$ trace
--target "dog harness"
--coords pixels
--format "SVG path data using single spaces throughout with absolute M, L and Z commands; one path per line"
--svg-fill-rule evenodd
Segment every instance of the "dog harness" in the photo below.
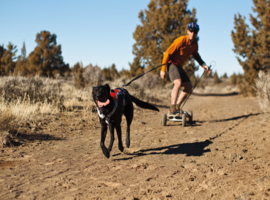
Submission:
M 121 91 L 124 89 L 120 88 L 122 89 L 117 89 L 111 90 L 110 95 L 113 98 L 114 104 L 112 111 L 109 114 L 105 115 L 101 113 L 100 112 L 99 108 L 97 108 L 98 113 L 99 117 L 103 119 L 105 118 L 105 122 L 108 124 L 110 124 L 110 118 L 114 113 L 118 105 L 118 97 L 119 95 L 123 95 L 123 106 L 125 106 L 125 96 L 123 92 Z

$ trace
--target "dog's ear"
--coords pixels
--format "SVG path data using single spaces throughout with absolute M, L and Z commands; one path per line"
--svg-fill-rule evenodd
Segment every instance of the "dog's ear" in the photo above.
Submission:
M 96 91 L 96 87 L 93 87 L 92 89 L 92 93 L 93 95 Z
M 110 90 L 110 86 L 107 84 L 103 85 L 108 89 L 109 92 Z

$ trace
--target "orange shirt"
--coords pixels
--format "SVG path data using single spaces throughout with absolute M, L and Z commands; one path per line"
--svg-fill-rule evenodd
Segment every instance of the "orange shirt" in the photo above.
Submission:
M 196 40 L 191 44 L 190 40 L 189 40 L 187 35 L 183 36 L 182 36 L 174 40 L 174 41 L 166 51 L 163 58 L 162 64 L 168 63 L 170 60 L 178 64 L 179 65 L 183 65 L 186 60 L 188 59 L 191 54 L 193 54 L 195 58 L 200 65 L 204 64 L 199 54 L 198 53 L 198 45 L 197 40 Z M 161 69 L 161 71 L 164 71 L 164 73 L 166 69 L 166 65 L 163 65 Z

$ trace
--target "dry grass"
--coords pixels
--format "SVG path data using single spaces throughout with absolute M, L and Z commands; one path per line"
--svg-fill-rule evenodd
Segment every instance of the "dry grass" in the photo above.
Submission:
M 85 88 L 81 90 L 75 88 L 73 82 L 69 82 L 64 80 L 35 77 L 31 77 L 27 78 L 18 76 L 14 77 L 10 76 L 11 77 L 0 77 L 0 113 L 1 111 L 0 120 L 1 122 L 9 119 L 15 123 L 18 123 L 29 120 L 35 120 L 39 118 L 67 111 L 69 115 L 72 115 L 72 110 L 81 106 L 86 116 L 87 110 L 91 110 L 94 105 L 91 95 L 91 88 Z M 0 131 L 9 131 L 9 127 L 3 125 Z M 4 125 L 9 123 L 0 123 Z M 6 116 L 13 116 L 9 118 Z
M 31 77 L 27 78 L 18 76 L 14 77 L 10 76 L 11 77 L 0 77 L 0 119 L 1 125 L 0 130 L 2 133 L 10 130 L 10 124 L 23 122 L 31 120 L 43 119 L 48 115 L 53 115 L 61 112 L 70 116 L 79 110 L 85 118 L 92 118 L 92 113 L 97 109 L 92 99 L 92 85 L 82 89 L 78 89 L 74 86 L 74 82 L 60 79 L 53 79 L 37 77 Z M 143 100 L 157 105 L 160 99 L 168 99 L 169 102 L 171 91 L 173 86 L 170 82 L 162 86 L 160 78 L 154 75 L 148 74 L 130 84 L 129 86 L 125 87 L 129 92 L 131 94 Z M 270 75 L 260 73 L 256 85 L 260 104 L 269 111 L 270 87 L 269 83 Z M 198 87 L 195 92 L 212 92 L 221 91 L 225 93 L 235 91 L 236 86 L 228 85 L 224 79 L 218 86 L 216 85 L 212 87 L 203 82 L 206 86 L 203 91 L 203 88 Z M 112 82 L 107 82 L 111 88 L 119 88 L 131 80 L 130 78 L 122 77 Z
M 0 132 L 2 132 L 10 129 L 11 125 L 11 123 L 14 119 L 14 117 L 11 112 L 7 111 L 0 111 Z
M 37 77 L 33 77 L 27 78 L 16 76 L 18 77 L 0 77 L 0 90 L 1 94 L 0 103 L 0 111 L 12 114 L 16 121 L 35 118 L 39 114 L 55 113 L 58 112 L 57 107 L 58 103 L 63 101 L 63 97 L 59 94 L 61 90 L 60 83 L 55 80 Z
M 12 144 L 11 139 L 9 132 L 10 128 L 11 130 L 11 125 L 14 119 L 14 117 L 12 113 L 8 111 L 0 111 L 0 141 L 3 146 L 10 146 Z

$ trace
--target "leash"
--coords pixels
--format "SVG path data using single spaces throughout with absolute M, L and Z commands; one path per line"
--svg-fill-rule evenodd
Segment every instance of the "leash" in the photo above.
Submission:
M 142 74 L 136 77 L 130 81 L 126 84 L 123 84 L 122 87 L 128 86 L 129 84 L 143 76 L 148 73 L 154 70 L 155 70 L 160 67 L 164 65 L 165 65 L 169 64 L 167 63 L 160 65 Z
M 195 88 L 196 88 L 197 84 L 199 83 L 205 72 L 205 69 L 203 73 L 197 82 L 196 81 L 195 85 L 192 90 L 187 97 L 181 106 L 180 109 L 181 110 L 190 96 Z M 211 67 L 213 66 L 209 65 L 209 69 L 212 71 Z
M 128 86 L 129 85 L 134 81 L 138 79 L 148 73 L 154 70 L 155 70 L 160 67 L 164 65 L 167 65 L 169 63 L 173 63 L 174 65 L 174 62 L 170 61 L 169 62 L 158 66 L 138 76 L 133 79 L 126 84 L 123 84 L 122 87 Z M 180 110 L 181 109 L 182 109 L 189 97 L 192 93 L 193 91 L 196 87 L 198 83 L 199 83 L 205 72 L 206 71 L 204 71 L 200 78 L 196 83 L 191 92 L 185 100 L 181 106 Z M 209 68 L 212 72 L 211 68 L 211 65 L 210 64 Z

